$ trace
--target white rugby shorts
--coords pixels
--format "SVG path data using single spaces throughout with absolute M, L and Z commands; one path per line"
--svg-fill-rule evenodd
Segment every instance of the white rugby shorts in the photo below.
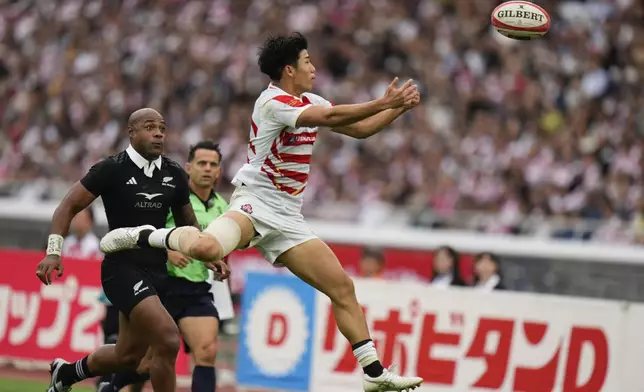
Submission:
M 294 247 L 312 239 L 318 238 L 308 227 L 301 213 L 295 213 L 273 208 L 266 200 L 272 201 L 274 205 L 279 202 L 275 193 L 264 192 L 260 195 L 254 192 L 244 185 L 236 188 L 231 198 L 228 211 L 234 211 L 244 214 L 251 220 L 258 235 L 252 239 L 248 247 L 254 247 L 272 264 L 277 267 L 283 266 L 276 261 L 281 254 Z

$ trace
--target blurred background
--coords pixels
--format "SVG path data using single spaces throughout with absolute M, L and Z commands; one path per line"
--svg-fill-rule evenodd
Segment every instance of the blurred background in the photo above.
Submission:
M 303 212 L 319 235 L 328 240 L 351 275 L 395 281 L 410 280 L 441 288 L 452 285 L 632 301 L 643 301 L 644 213 L 644 4 L 637 0 L 537 1 L 553 18 L 551 30 L 543 39 L 527 42 L 508 40 L 490 29 L 490 14 L 498 0 L 5 0 L 0 3 L 0 243 L 10 253 L 0 254 L 0 262 L 35 265 L 46 238 L 51 213 L 66 191 L 93 163 L 126 147 L 125 122 L 131 112 L 146 105 L 163 112 L 169 127 L 166 155 L 184 163 L 190 145 L 207 138 L 221 143 L 224 168 L 217 189 L 227 197 L 231 191 L 230 179 L 245 160 L 252 103 L 269 82 L 256 65 L 256 48 L 269 33 L 303 32 L 309 40 L 312 60 L 317 69 L 316 92 L 337 104 L 365 101 L 380 96 L 393 76 L 414 79 L 421 88 L 422 103 L 380 134 L 362 142 L 324 131 L 318 138 Z M 238 281 L 230 283 L 236 294 L 242 294 L 245 271 L 267 268 L 257 254 L 245 252 L 231 258 Z M 76 221 L 77 239 L 105 233 L 105 219 L 99 200 L 91 216 Z M 223 331 L 230 353 L 219 357 L 234 363 L 238 327 L 234 322 Z M 96 239 L 69 252 L 70 257 L 96 259 Z M 17 269 L 4 273 L 2 284 L 10 285 L 34 277 L 18 275 Z M 487 281 L 497 275 L 498 285 Z

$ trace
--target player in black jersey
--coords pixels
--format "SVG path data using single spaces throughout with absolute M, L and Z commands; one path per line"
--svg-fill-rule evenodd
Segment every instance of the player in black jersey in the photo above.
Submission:
M 93 166 L 84 178 L 74 185 L 54 213 L 46 257 L 37 266 L 37 275 L 44 284 L 50 284 L 55 270 L 59 278 L 64 273 L 60 255 L 64 238 L 75 214 L 83 210 L 98 197 L 102 197 L 110 230 L 117 228 L 139 226 L 132 230 L 135 236 L 143 228 L 162 228 L 171 209 L 178 226 L 198 226 L 189 198 L 189 187 L 186 173 L 179 164 L 162 156 L 166 127 L 163 117 L 154 109 L 144 108 L 130 115 L 127 128 L 131 145 L 125 151 L 101 161 Z M 162 305 L 164 286 L 168 275 L 166 266 L 167 252 L 161 249 L 144 248 L 128 250 L 106 255 L 101 268 L 101 279 L 105 295 L 120 312 L 119 335 L 116 345 L 104 345 L 88 356 L 74 363 L 55 358 L 51 365 L 51 382 L 48 392 L 68 392 L 73 384 L 84 379 L 136 368 L 150 347 L 150 375 L 153 388 L 158 392 L 174 392 L 176 388 L 175 362 L 180 342 L 179 332 L 172 318 Z M 225 263 L 217 261 L 208 266 L 227 273 Z

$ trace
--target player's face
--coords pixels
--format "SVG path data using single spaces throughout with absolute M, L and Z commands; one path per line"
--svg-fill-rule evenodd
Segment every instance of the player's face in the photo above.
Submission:
M 311 61 L 309 54 L 307 50 L 303 50 L 300 54 L 294 76 L 294 81 L 297 88 L 303 92 L 310 92 L 313 88 L 315 77 L 315 72 L 316 70 Z
M 205 149 L 197 149 L 195 153 L 193 160 L 188 164 L 187 168 L 191 182 L 201 188 L 212 188 L 219 177 L 220 171 L 220 158 L 217 151 Z
M 132 143 L 138 151 L 147 158 L 155 159 L 163 153 L 164 143 L 165 139 L 166 125 L 162 117 L 157 117 L 143 118 L 133 131 Z

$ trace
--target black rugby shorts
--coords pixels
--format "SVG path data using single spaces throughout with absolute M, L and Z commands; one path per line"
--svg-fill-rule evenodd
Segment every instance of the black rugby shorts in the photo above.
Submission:
M 143 267 L 128 263 L 109 260 L 105 260 L 102 264 L 101 269 L 101 279 L 104 292 L 107 297 L 116 309 L 129 318 L 130 313 L 140 302 L 149 297 L 154 296 L 159 296 L 162 302 L 167 276 L 167 271 L 165 263 L 158 267 Z

